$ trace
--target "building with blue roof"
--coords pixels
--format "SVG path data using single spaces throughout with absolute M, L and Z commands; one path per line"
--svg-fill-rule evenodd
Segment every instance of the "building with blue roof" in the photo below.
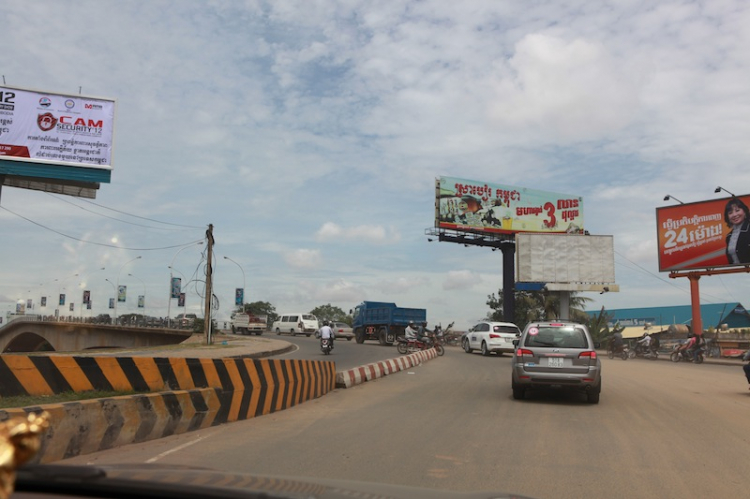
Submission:
M 633 308 L 610 310 L 603 311 L 612 319 L 608 323 L 610 328 L 617 324 L 623 327 L 639 327 L 643 328 L 649 325 L 656 329 L 666 329 L 671 325 L 683 325 L 690 326 L 692 321 L 692 309 L 690 305 L 676 306 Z M 733 303 L 704 304 L 700 306 L 701 317 L 704 329 L 711 327 L 717 328 L 724 324 L 730 329 L 750 329 L 750 315 L 741 303 Z M 598 316 L 599 311 L 586 311 L 589 316 Z

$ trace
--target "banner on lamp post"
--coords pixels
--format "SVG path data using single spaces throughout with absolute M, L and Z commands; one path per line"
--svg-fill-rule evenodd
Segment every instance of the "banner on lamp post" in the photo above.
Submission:
M 65 299 L 66 297 L 64 293 L 61 293 L 59 296 L 59 305 L 61 306 L 65 305 Z
M 176 277 L 172 277 L 170 285 L 171 291 L 171 298 L 179 298 L 181 290 L 181 279 Z
M 126 302 L 127 286 L 125 285 L 121 285 L 118 287 L 118 291 L 117 302 L 122 303 Z
M 178 307 L 184 307 L 185 305 L 185 293 L 180 293 L 178 299 Z
M 235 305 L 240 306 L 244 304 L 244 289 L 242 288 L 236 288 L 235 299 Z
M 145 295 L 139 295 L 138 298 L 138 308 L 145 308 Z
M 114 298 L 110 298 L 109 301 L 109 309 L 114 309 L 115 307 L 115 300 Z

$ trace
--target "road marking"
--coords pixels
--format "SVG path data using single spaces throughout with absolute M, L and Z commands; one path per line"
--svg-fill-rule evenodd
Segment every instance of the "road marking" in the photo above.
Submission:
M 168 456 L 168 455 L 181 450 L 190 446 L 206 438 L 207 437 L 200 437 L 190 442 L 188 442 L 173 449 L 161 453 L 156 456 L 145 461 L 145 463 L 151 463 L 155 462 L 164 457 Z

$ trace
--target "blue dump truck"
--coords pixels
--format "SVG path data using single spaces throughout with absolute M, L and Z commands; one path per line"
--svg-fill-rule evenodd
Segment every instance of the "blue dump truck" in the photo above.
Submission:
M 357 343 L 362 343 L 366 340 L 378 340 L 381 345 L 392 345 L 396 340 L 396 336 L 404 336 L 404 330 L 411 320 L 418 324 L 426 320 L 426 309 L 421 309 L 397 307 L 395 303 L 391 303 L 364 301 L 351 312 L 353 316 L 353 323 L 352 327 Z

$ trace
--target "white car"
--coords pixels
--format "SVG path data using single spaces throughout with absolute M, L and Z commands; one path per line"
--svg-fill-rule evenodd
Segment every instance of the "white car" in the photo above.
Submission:
M 465 334 L 462 340 L 462 347 L 466 353 L 471 353 L 475 350 L 480 350 L 482 354 L 486 356 L 493 352 L 501 355 L 504 353 L 514 353 L 514 348 L 513 341 L 519 338 L 521 334 L 520 330 L 514 323 L 500 322 L 492 322 L 488 321 L 478 323 Z

